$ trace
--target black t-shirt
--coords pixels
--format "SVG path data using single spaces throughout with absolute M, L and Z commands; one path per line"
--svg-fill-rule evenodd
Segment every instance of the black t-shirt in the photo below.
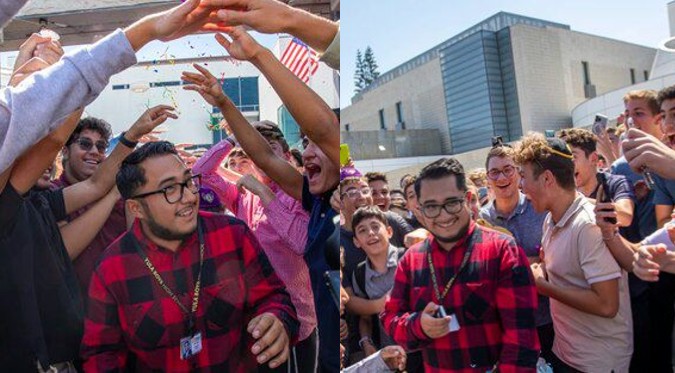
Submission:
M 0 195 L 0 267 L 0 300 L 0 357 L 0 365 L 5 369 L 11 367 L 12 371 L 27 370 L 35 371 L 37 359 L 44 364 L 70 361 L 79 357 L 79 348 L 83 332 L 83 315 L 82 302 L 74 271 L 61 237 L 57 222 L 66 218 L 63 191 L 31 191 L 23 198 L 9 183 Z
M 386 211 L 385 215 L 391 228 L 392 228 L 393 233 L 392 237 L 389 243 L 397 247 L 404 247 L 404 239 L 405 235 L 406 235 L 414 230 L 412 226 L 401 216 L 391 211 Z

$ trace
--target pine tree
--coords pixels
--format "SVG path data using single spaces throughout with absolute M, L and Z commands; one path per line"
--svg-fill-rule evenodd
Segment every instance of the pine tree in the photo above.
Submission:
M 368 46 L 365 51 L 363 58 L 363 62 L 365 73 L 365 77 L 366 87 L 379 77 L 379 72 L 377 71 L 378 67 L 372 48 Z
M 355 76 L 354 74 L 355 93 L 357 94 L 367 86 L 365 78 L 365 68 L 363 59 L 361 51 L 357 49 Z

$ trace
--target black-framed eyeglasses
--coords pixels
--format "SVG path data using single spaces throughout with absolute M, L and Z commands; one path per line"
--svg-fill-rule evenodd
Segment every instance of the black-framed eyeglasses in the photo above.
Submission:
M 80 148 L 82 150 L 87 152 L 91 150 L 94 144 L 99 153 L 105 153 L 108 147 L 108 143 L 104 140 L 100 140 L 95 143 L 90 139 L 85 137 L 79 137 L 75 142 Z
M 198 194 L 201 183 L 201 175 L 198 174 L 191 177 L 182 183 L 175 183 L 155 191 L 144 193 L 131 197 L 132 199 L 143 198 L 156 194 L 162 193 L 169 204 L 174 204 L 183 199 L 185 187 L 194 194 Z
M 508 165 L 501 169 L 492 169 L 487 172 L 487 177 L 491 179 L 492 180 L 496 180 L 500 177 L 499 176 L 503 174 L 505 178 L 508 178 L 514 175 L 517 169 L 513 166 Z
M 452 199 L 447 201 L 443 204 L 433 204 L 423 205 L 418 208 L 423 214 L 426 218 L 435 218 L 439 216 L 441 212 L 441 209 L 445 210 L 449 214 L 453 215 L 459 213 L 462 209 L 466 198 L 458 198 L 456 199 Z

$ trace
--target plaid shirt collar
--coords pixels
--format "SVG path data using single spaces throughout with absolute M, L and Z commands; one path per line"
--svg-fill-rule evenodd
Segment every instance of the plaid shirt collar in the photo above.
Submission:
M 182 242 L 178 249 L 174 252 L 158 245 L 144 234 L 141 224 L 140 219 L 135 219 L 133 226 L 132 225 L 131 231 L 142 247 L 152 252 L 159 253 L 163 253 L 173 255 L 177 255 L 184 249 L 192 247 L 198 247 L 198 235 L 196 230 L 187 238 Z M 205 230 L 205 236 L 209 233 Z M 197 217 L 200 221 L 201 218 Z

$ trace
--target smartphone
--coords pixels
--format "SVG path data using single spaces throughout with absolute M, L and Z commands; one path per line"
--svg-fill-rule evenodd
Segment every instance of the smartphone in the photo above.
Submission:
M 606 174 L 602 172 L 598 172 L 596 176 L 599 186 L 603 191 L 603 197 L 600 202 L 604 203 L 608 202 L 612 202 L 609 193 L 609 189 Z M 604 218 L 606 222 L 613 224 L 617 223 L 617 218 Z
M 608 122 L 608 118 L 605 116 L 601 114 L 596 114 L 594 122 L 592 126 L 592 132 L 597 136 L 603 136 L 606 131 L 607 126 Z
M 340 147 L 340 166 L 343 167 L 347 165 L 349 163 L 350 159 L 350 152 L 349 145 L 347 144 L 341 144 Z

